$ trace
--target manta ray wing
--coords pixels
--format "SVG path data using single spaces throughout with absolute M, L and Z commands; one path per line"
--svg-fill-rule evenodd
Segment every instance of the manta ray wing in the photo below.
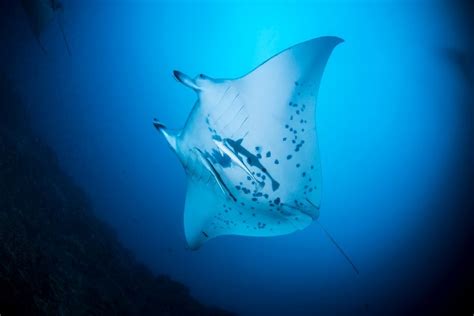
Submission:
M 299 44 L 288 49 L 270 59 L 245 76 L 235 81 L 234 85 L 240 96 L 244 101 L 249 118 L 246 123 L 246 128 L 234 137 L 243 137 L 243 146 L 255 151 L 266 168 L 268 173 L 281 184 L 280 193 L 280 198 L 285 197 L 284 203 L 294 207 L 301 207 L 303 203 L 309 212 L 316 211 L 320 204 L 321 172 L 316 126 L 316 106 L 317 96 L 323 72 L 328 59 L 334 47 L 343 41 L 336 37 L 322 37 Z M 317 205 L 316 209 L 308 204 Z

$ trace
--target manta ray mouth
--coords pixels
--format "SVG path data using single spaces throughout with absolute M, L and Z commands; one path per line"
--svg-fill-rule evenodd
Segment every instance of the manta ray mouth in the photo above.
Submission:
M 179 71 L 175 70 L 174 69 L 173 74 L 177 81 L 181 82 L 183 84 L 188 87 L 193 89 L 194 90 L 200 90 L 200 87 L 198 87 L 195 81 L 187 75 Z

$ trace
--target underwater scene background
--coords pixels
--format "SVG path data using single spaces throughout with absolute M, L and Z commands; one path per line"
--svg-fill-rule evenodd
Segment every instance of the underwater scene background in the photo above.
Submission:
M 66 36 L 70 55 L 57 23 L 51 23 L 41 34 L 39 47 L 20 1 L 7 0 L 0 5 L 1 139 L 0 245 L 2 253 L 0 314 L 143 314 L 204 315 L 234 313 L 240 315 L 472 315 L 474 311 L 474 222 L 473 87 L 472 6 L 461 2 L 399 1 L 85 1 L 65 0 L 58 18 Z M 331 54 L 319 88 L 316 119 L 323 178 L 320 220 L 359 268 L 358 276 L 317 224 L 289 235 L 266 238 L 223 236 L 210 241 L 197 251 L 187 250 L 183 227 L 186 176 L 179 161 L 152 124 L 155 117 L 171 128 L 182 128 L 195 101 L 195 93 L 176 82 L 172 75 L 175 68 L 192 76 L 202 73 L 217 78 L 234 78 L 242 76 L 273 55 L 293 45 L 320 36 L 336 36 L 345 40 Z M 31 297 L 31 309 L 22 310 L 19 301 Z M 69 293 L 69 284 L 88 284 Z M 63 295 L 49 289 L 61 288 L 56 284 L 64 284 Z M 88 209 L 87 214 L 76 217 L 77 210 Z M 55 264 L 68 270 L 59 273 Z M 75 243 L 63 239 L 71 234 Z M 23 263 L 28 273 L 19 273 Z

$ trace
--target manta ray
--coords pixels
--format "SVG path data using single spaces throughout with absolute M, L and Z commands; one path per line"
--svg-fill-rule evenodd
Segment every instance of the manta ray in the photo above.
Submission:
M 42 44 L 40 39 L 41 35 L 45 29 L 52 21 L 56 16 L 56 19 L 63 37 L 63 38 L 68 54 L 71 55 L 71 51 L 64 29 L 63 25 L 61 21 L 57 15 L 64 10 L 62 3 L 57 0 L 21 0 L 21 3 L 24 9 L 29 21 L 31 29 L 41 49 L 46 53 L 46 49 Z
M 221 235 L 263 236 L 275 236 L 287 234 L 303 229 L 319 218 L 321 195 L 321 169 L 316 128 L 316 105 L 318 90 L 327 61 L 334 48 L 344 40 L 330 36 L 316 38 L 293 46 L 275 55 L 242 77 L 234 79 L 214 79 L 202 74 L 192 78 L 178 71 L 173 72 L 175 79 L 196 92 L 198 98 L 182 130 L 170 130 L 155 118 L 154 125 L 163 135 L 180 160 L 187 174 L 187 189 L 184 216 L 184 231 L 189 248 L 197 249 L 208 240 Z M 348 257 L 324 228 L 327 235 L 357 271 Z

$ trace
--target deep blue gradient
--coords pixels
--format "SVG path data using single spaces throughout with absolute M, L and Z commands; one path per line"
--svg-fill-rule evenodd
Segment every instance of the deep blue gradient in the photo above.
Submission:
M 114 226 L 124 244 L 157 273 L 165 273 L 189 286 L 193 295 L 202 301 L 246 315 L 336 313 L 375 314 L 394 312 L 422 299 L 449 265 L 453 247 L 466 234 L 460 213 L 451 207 L 468 137 L 461 105 L 467 94 L 463 79 L 443 53 L 448 49 L 462 49 L 464 39 L 447 7 L 429 2 L 297 2 L 193 2 L 105 2 L 64 0 L 65 10 L 63 20 L 73 54 L 68 56 L 56 24 L 51 25 L 42 38 L 48 54 L 42 54 L 24 22 L 15 35 L 26 39 L 0 56 L 15 66 L 14 78 L 30 106 L 36 127 L 57 152 L 61 164 L 84 188 L 91 198 L 99 216 Z M 170 127 L 182 127 L 197 96 L 173 79 L 172 72 L 176 68 L 193 76 L 200 73 L 219 78 L 239 77 L 284 48 L 312 38 L 325 35 L 340 36 L 346 41 L 337 47 L 330 58 L 320 88 L 317 115 L 323 178 L 321 221 L 350 256 L 361 272 L 358 277 L 317 224 L 291 235 L 271 238 L 221 237 L 211 241 L 197 252 L 186 251 L 183 227 L 185 174 L 178 160 L 151 123 L 155 116 Z M 18 16 L 24 18 L 19 7 Z

